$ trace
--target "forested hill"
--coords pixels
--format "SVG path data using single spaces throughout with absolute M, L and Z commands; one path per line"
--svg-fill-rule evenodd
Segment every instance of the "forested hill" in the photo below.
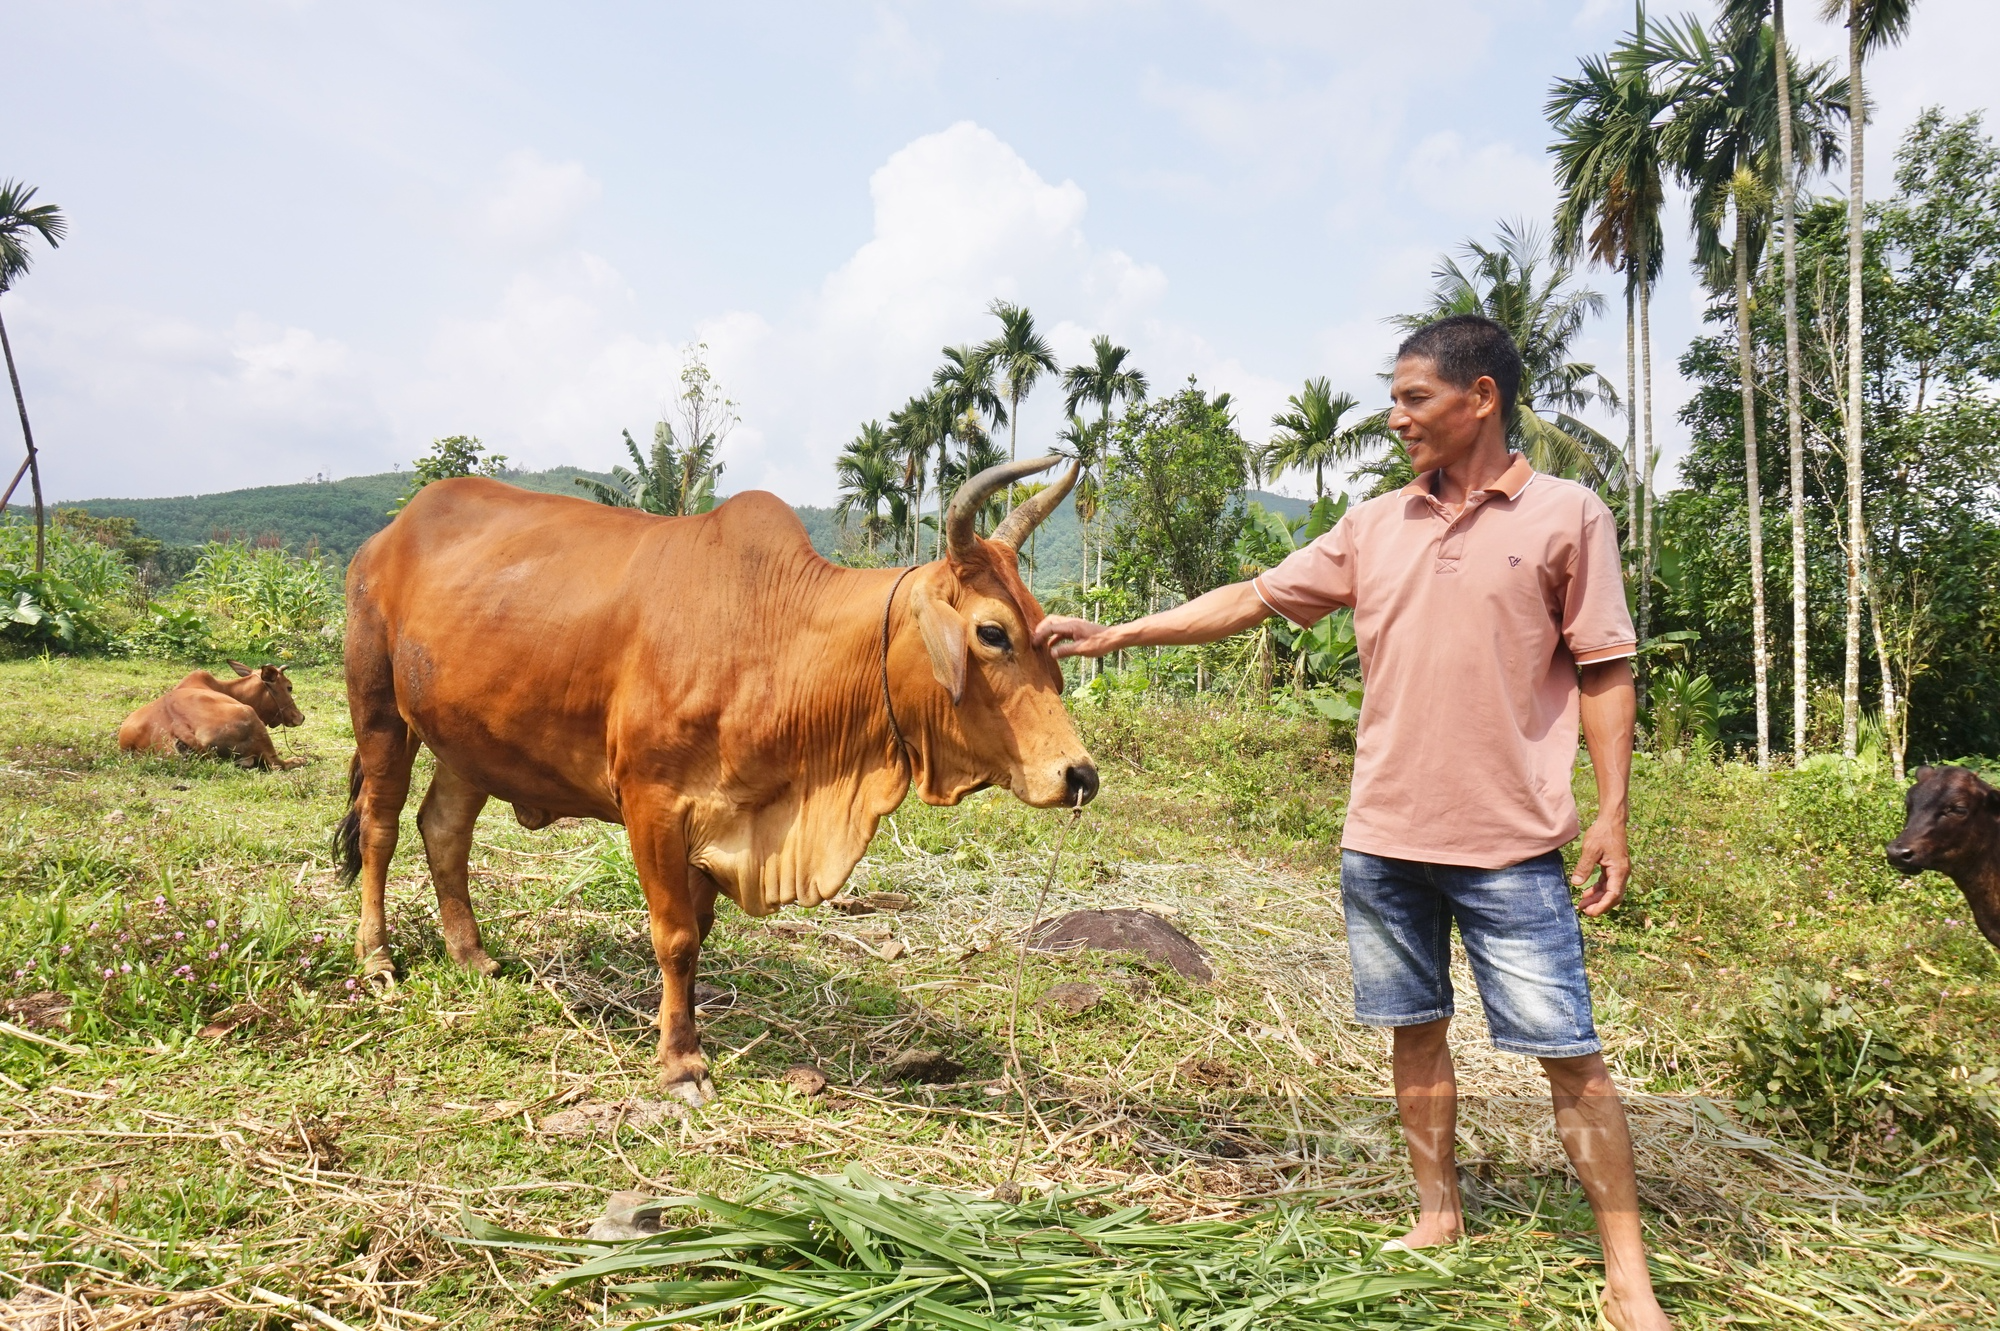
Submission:
M 190 546 L 217 539 L 255 540 L 274 536 L 290 549 L 302 550 L 315 545 L 342 562 L 388 521 L 388 512 L 409 483 L 409 473 L 390 472 L 323 482 L 261 487 L 205 495 L 146 499 L 95 498 L 55 506 L 82 508 L 96 515 L 134 518 L 143 533 L 172 546 Z M 1077 579 L 1082 569 L 1082 541 L 1072 506 L 1066 502 L 1043 526 L 1035 541 L 1038 586 Z M 565 466 L 542 471 L 506 472 L 502 479 L 511 484 L 548 493 L 579 495 L 574 479 L 582 475 L 608 482 L 608 474 Z M 830 556 L 841 544 L 841 529 L 833 508 L 794 506 L 817 549 Z M 1308 503 L 1254 490 L 1249 497 L 1294 517 L 1306 512 Z M 28 511 L 15 504 L 9 511 L 20 515 Z

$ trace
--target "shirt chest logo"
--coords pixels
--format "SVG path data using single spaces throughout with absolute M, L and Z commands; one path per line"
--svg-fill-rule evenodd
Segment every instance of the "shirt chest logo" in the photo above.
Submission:
M 1522 561 L 1520 556 L 1510 555 L 1507 558 L 1509 566 L 1512 567 L 1518 566 Z

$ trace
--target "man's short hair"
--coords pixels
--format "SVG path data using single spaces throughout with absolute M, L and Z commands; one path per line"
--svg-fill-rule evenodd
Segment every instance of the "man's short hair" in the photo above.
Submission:
M 1431 360 L 1439 375 L 1457 388 L 1467 389 L 1481 376 L 1491 377 L 1500 394 L 1503 424 L 1511 424 L 1523 373 L 1522 359 L 1510 334 L 1496 321 L 1474 313 L 1449 316 L 1420 327 L 1400 344 L 1396 360 L 1415 357 Z

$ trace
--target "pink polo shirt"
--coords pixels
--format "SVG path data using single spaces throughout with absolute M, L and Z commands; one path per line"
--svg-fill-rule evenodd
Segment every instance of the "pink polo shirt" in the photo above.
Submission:
M 1436 473 L 1351 509 L 1337 526 L 1255 580 L 1265 605 L 1295 624 L 1310 625 L 1337 608 L 1351 606 L 1365 689 L 1343 848 L 1391 858 L 1481 868 L 1500 868 L 1563 846 L 1580 830 L 1570 784 L 1579 738 L 1579 666 L 1633 655 L 1637 642 L 1625 600 L 1614 517 L 1584 485 L 1535 472 L 1518 454 L 1495 485 L 1472 494 L 1456 519 L 1431 492 Z

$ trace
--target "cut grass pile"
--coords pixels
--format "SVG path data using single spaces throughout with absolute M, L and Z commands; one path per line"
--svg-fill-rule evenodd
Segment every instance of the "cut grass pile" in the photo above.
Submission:
M 927 1187 L 891 1184 L 852 1166 L 839 1178 L 776 1174 L 757 1182 L 740 1202 L 701 1196 L 669 1202 L 662 1212 L 695 1211 L 717 1216 L 719 1223 L 686 1225 L 606 1252 L 604 1244 L 556 1244 L 468 1219 L 473 1243 L 591 1258 L 542 1282 L 556 1292 L 655 1271 L 677 1271 L 682 1278 L 616 1284 L 610 1292 L 626 1309 L 646 1312 L 633 1326 L 711 1325 L 835 1327 L 850 1331 L 881 1325 L 973 1331 L 1171 1326 L 1189 1331 L 1319 1327 L 1450 1282 L 1431 1271 L 1384 1270 L 1354 1245 L 1380 1246 L 1306 1206 L 1246 1219 L 1157 1223 L 1145 1206 L 1091 1207 L 1092 1196 L 1053 1194 L 1024 1204 L 970 1197 Z M 1406 1308 L 1437 1315 L 1434 1304 Z
M 1132 906 L 1169 917 L 1208 951 L 1218 979 L 1204 987 L 1122 955 L 1027 956 L 1019 1041 L 1038 1098 L 1031 1114 L 1001 1085 L 1010 979 L 1059 818 L 992 792 L 949 811 L 908 804 L 884 828 L 849 892 L 880 903 L 872 913 L 790 912 L 754 921 L 726 909 L 704 956 L 704 1037 L 723 1099 L 693 1116 L 662 1104 L 649 1067 L 658 979 L 618 831 L 574 822 L 528 834 L 497 804 L 480 823 L 472 896 L 507 974 L 487 981 L 448 964 L 411 821 L 391 876 L 391 923 L 404 983 L 386 998 L 348 987 L 353 904 L 325 854 L 351 744 L 335 672 L 297 671 L 308 726 L 278 739 L 308 765 L 281 774 L 115 754 L 116 722 L 185 666 L 59 660 L 0 663 L 0 991 L 26 1038 L 0 1035 L 0 1216 L 1 1318 L 91 1304 L 103 1325 L 206 1314 L 420 1330 L 442 1324 L 598 1324 L 601 1289 L 531 1299 L 550 1254 L 454 1244 L 464 1210 L 517 1234 L 580 1235 L 618 1189 L 797 1208 L 767 1181 L 846 1170 L 987 1205 L 1026 1130 L 1024 1208 L 1091 1191 L 1106 1214 L 1143 1205 L 1149 1225 L 1219 1224 L 1256 1237 L 1287 1223 L 1326 1273 L 1430 1274 L 1446 1283 L 1385 1297 L 1362 1317 L 1388 1325 L 1591 1325 L 1599 1265 L 1587 1210 L 1562 1158 L 1534 1065 L 1488 1048 L 1468 977 L 1459 973 L 1463 1155 L 1475 1237 L 1420 1261 L 1379 1254 L 1410 1208 L 1380 1034 L 1352 1022 L 1333 850 L 1347 758 L 1316 723 L 1185 707 L 1079 713 L 1106 785 L 1073 841 L 1047 910 Z M 1905 1178 L 1746 1130 L 1733 1108 L 1732 1033 L 1778 968 L 1837 985 L 1845 1001 L 1890 1006 L 1973 1069 L 2000 1059 L 2000 970 L 1948 882 L 1895 879 L 1878 858 L 1899 820 L 1894 792 L 1821 771 L 1763 780 L 1741 769 L 1642 762 L 1634 796 L 1639 885 L 1628 907 L 1587 929 L 1600 1024 L 1633 1113 L 1656 1277 L 1683 1324 L 2000 1325 L 1994 1185 L 1985 1168 L 1946 1147 L 1897 1163 Z M 960 1067 L 944 1085 L 899 1080 L 889 1068 L 914 1050 Z M 810 1095 L 784 1073 L 810 1063 L 832 1084 Z

